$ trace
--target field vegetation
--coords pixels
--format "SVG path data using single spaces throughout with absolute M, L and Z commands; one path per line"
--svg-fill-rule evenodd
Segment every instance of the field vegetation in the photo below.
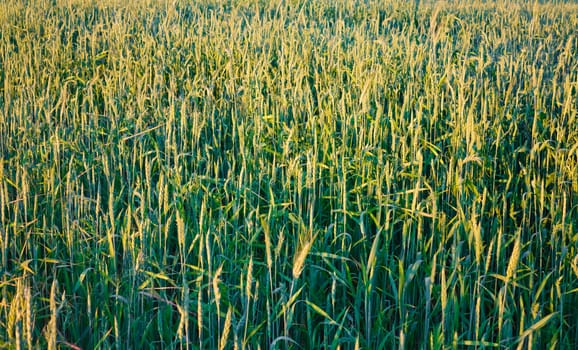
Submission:
M 578 4 L 501 1 L 417 2 L 369 0 L 84 1 L 9 0 L 0 2 L 0 348 L 97 349 L 181 348 L 326 349 L 578 348 Z

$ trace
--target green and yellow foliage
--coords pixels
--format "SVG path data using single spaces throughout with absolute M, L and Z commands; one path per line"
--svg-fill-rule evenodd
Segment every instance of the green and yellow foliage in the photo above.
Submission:
M 235 349 L 361 348 L 368 349 L 523 348 L 578 348 L 578 322 L 578 4 L 507 1 L 256 0 L 92 1 L 7 0 L 0 3 L 0 348 Z

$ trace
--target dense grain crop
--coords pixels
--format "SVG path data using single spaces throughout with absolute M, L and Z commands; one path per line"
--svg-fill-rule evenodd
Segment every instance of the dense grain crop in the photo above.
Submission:
M 578 348 L 578 322 L 578 4 L 504 1 L 468 2 L 429 2 L 328 0 L 126 1 L 74 1 L 8 0 L 0 3 L 0 348 L 106 348 L 129 349 L 152 348 L 371 348 Z

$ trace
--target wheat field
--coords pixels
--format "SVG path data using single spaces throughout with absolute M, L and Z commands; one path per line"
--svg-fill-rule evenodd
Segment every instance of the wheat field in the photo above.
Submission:
M 549 1 L 247 0 L 153 1 L 7 0 L 0 3 L 0 349 L 394 349 L 578 349 L 578 3 Z

